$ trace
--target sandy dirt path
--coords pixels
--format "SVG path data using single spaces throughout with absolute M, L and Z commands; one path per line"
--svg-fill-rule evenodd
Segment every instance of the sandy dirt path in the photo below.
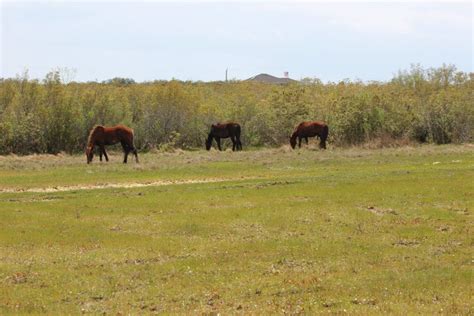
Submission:
M 137 188 L 158 186 L 162 186 L 186 184 L 193 184 L 214 183 L 230 181 L 240 181 L 257 179 L 253 177 L 243 177 L 239 178 L 209 178 L 205 179 L 183 180 L 163 180 L 147 182 L 119 183 L 113 183 L 95 184 L 85 185 L 63 186 L 42 187 L 34 188 L 0 188 L 0 193 L 45 193 L 64 192 L 82 190 L 111 189 L 109 188 Z

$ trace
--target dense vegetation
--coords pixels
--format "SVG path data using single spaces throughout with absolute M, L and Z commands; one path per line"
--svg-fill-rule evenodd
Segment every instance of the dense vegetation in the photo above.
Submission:
M 469 142 L 473 141 L 474 111 L 473 103 L 474 75 L 457 71 L 455 67 L 443 65 L 439 68 L 424 69 L 415 65 L 408 71 L 399 72 L 390 82 L 355 82 L 323 83 L 317 79 L 304 79 L 300 83 L 288 85 L 274 85 L 240 81 L 203 83 L 199 82 L 162 81 L 138 83 L 130 79 L 117 78 L 100 83 L 96 82 L 81 83 L 64 81 L 59 70 L 51 72 L 41 81 L 29 79 L 27 73 L 15 79 L 0 79 L 0 154 L 15 153 L 19 154 L 38 153 L 78 152 L 84 149 L 88 131 L 96 124 L 110 125 L 120 123 L 133 127 L 136 135 L 136 146 L 141 149 L 178 147 L 183 148 L 202 147 L 210 123 L 219 121 L 234 120 L 242 124 L 244 146 L 278 146 L 288 141 L 288 137 L 296 124 L 303 120 L 325 120 L 330 126 L 329 144 L 337 146 L 376 142 L 382 145 L 402 141 L 432 142 L 436 144 Z

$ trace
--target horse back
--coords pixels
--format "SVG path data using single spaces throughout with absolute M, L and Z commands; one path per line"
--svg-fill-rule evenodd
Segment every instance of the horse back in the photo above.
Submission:
M 115 144 L 119 142 L 124 142 L 128 144 L 133 144 L 133 130 L 123 125 L 119 125 L 111 127 L 96 126 L 93 133 L 95 143 L 98 143 L 106 145 L 111 145 Z
M 213 124 L 211 128 L 211 132 L 214 136 L 222 138 L 226 138 L 234 136 L 240 136 L 240 126 L 238 123 L 230 122 L 228 123 L 221 123 Z
M 315 121 L 313 122 L 303 122 L 299 124 L 297 128 L 297 132 L 300 137 L 309 137 L 320 136 L 326 133 L 327 127 L 327 125 L 323 122 L 319 121 Z

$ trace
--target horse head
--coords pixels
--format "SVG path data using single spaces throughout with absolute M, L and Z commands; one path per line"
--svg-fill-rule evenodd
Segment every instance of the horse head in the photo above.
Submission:
M 92 146 L 88 146 L 86 149 L 86 153 L 87 161 L 88 164 L 92 162 L 93 156 L 93 148 Z
M 210 133 L 207 139 L 205 144 L 206 146 L 206 150 L 208 150 L 209 151 L 212 145 L 212 133 Z
M 296 132 L 290 137 L 290 144 L 293 150 L 294 148 L 295 150 L 296 142 L 297 142 L 296 139 L 297 139 Z

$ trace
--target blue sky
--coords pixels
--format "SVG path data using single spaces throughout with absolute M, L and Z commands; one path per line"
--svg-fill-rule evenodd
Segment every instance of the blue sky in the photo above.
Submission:
M 294 80 L 306 77 L 319 78 L 324 81 L 337 81 L 345 79 L 376 80 L 389 80 L 399 69 L 409 69 L 411 64 L 418 63 L 425 67 L 438 67 L 444 63 L 453 64 L 461 71 L 473 71 L 473 10 L 471 2 L 435 2 L 423 1 L 390 3 L 352 1 L 348 2 L 276 2 L 270 1 L 248 2 L 201 2 L 197 1 L 175 2 L 113 2 L 57 2 L 25 2 L 1 1 L 1 77 L 14 77 L 27 69 L 31 78 L 43 78 L 47 72 L 58 67 L 74 69 L 74 80 L 81 81 L 109 79 L 115 77 L 126 77 L 141 81 L 160 79 L 203 80 L 224 80 L 225 68 L 229 68 L 229 78 L 244 79 L 263 72 L 281 77 L 286 70 Z

